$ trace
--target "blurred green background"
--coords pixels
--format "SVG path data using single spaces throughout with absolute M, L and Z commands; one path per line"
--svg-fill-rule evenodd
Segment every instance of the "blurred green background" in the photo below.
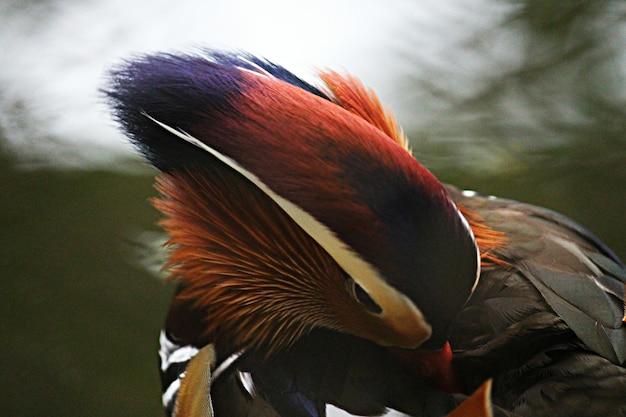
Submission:
M 0 416 L 162 416 L 157 363 L 158 334 L 173 289 L 137 262 L 136 241 L 147 232 L 156 232 L 159 215 L 146 200 L 153 195 L 153 172 L 131 157 L 108 167 L 62 168 L 32 163 L 3 143 L 0 129 L 0 321 Z M 613 32 L 624 28 L 624 13 L 607 22 L 599 14 L 599 2 L 540 2 L 520 2 L 516 13 L 474 38 L 462 43 L 463 48 L 490 51 L 489 39 L 515 26 L 527 35 L 519 65 L 509 71 L 500 71 L 482 80 L 483 87 L 461 97 L 445 90 L 446 74 L 440 74 L 401 51 L 411 49 L 411 36 L 406 36 L 406 45 L 398 48 L 398 61 L 407 69 L 396 85 L 396 93 L 420 114 L 419 100 L 427 99 L 442 104 L 436 120 L 417 126 L 408 122 L 414 154 L 442 180 L 469 189 L 549 207 L 575 219 L 604 240 L 622 259 L 626 259 L 626 113 L 624 105 L 624 65 L 614 59 Z M 511 103 L 523 102 L 526 113 L 523 120 Z
M 120 416 L 162 415 L 159 402 L 160 393 L 157 363 L 158 333 L 168 305 L 170 289 L 134 262 L 133 241 L 141 230 L 151 230 L 158 217 L 146 200 L 152 191 L 150 175 L 130 175 L 98 170 L 67 171 L 50 169 L 24 170 L 15 166 L 15 161 L 3 155 L 0 171 L 1 219 L 0 237 L 2 278 L 0 282 L 0 331 L 2 366 L 0 388 L 0 414 L 4 416 Z

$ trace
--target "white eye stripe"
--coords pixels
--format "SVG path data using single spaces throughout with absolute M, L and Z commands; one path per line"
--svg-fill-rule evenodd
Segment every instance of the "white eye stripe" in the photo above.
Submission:
M 420 310 L 408 296 L 389 285 L 376 268 L 357 253 L 354 249 L 338 238 L 334 232 L 305 210 L 279 194 L 262 181 L 259 177 L 241 165 L 236 161 L 187 133 L 160 122 L 147 114 L 143 113 L 149 119 L 168 132 L 210 154 L 247 179 L 272 200 L 324 250 L 372 299 L 381 308 L 381 313 L 377 315 L 379 319 L 384 320 L 389 330 L 383 333 L 372 329 L 359 329 L 357 336 L 365 337 L 379 344 L 414 348 L 430 337 L 433 330 Z
M 144 111 L 143 115 L 156 124 L 177 137 L 209 153 L 228 166 L 245 177 L 283 209 L 289 217 L 293 220 L 327 252 L 339 265 L 342 269 L 356 281 L 371 295 L 383 292 L 397 292 L 385 282 L 376 268 L 357 254 L 351 247 L 341 240 L 326 226 L 320 222 L 305 210 L 278 194 L 253 173 L 242 166 L 236 161 L 213 148 L 187 133 L 167 125 L 155 119 Z
M 471 293 L 473 293 L 479 282 L 481 271 L 481 257 L 480 250 L 478 247 L 474 233 L 468 221 L 457 207 L 455 202 L 450 199 L 451 202 L 462 222 L 465 228 L 468 232 L 471 238 L 474 243 L 476 249 L 477 261 L 477 266 L 475 280 L 473 286 L 472 284 Z M 462 195 L 466 197 L 473 197 L 477 195 L 476 191 L 467 190 L 462 191 Z

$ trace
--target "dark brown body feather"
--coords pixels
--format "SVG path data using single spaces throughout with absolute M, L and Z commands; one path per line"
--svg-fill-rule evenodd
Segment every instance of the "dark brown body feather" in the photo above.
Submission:
M 625 271 L 619 260 L 599 240 L 579 226 L 562 216 L 544 209 L 511 201 L 477 196 L 468 197 L 450 186 L 450 191 L 456 201 L 481 216 L 487 225 L 506 234 L 508 242 L 495 250 L 493 254 L 508 264 L 484 267 L 476 290 L 458 317 L 450 336 L 455 355 L 455 364 L 466 384 L 466 390 L 472 390 L 488 378 L 494 378 L 493 399 L 497 405 L 525 416 L 626 416 L 626 370 L 623 365 L 626 342 L 626 328 L 622 327 Z

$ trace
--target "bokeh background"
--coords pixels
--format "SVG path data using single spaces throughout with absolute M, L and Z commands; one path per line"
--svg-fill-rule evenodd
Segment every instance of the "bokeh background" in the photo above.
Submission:
M 291 68 L 309 80 L 318 66 L 350 71 L 376 90 L 383 101 L 393 108 L 411 140 L 415 156 L 445 181 L 466 188 L 549 207 L 579 221 L 609 244 L 623 260 L 626 254 L 626 4 L 620 1 L 482 0 L 302 1 L 80 0 L 3 0 L 0 4 L 0 288 L 0 416 L 161 416 L 156 354 L 158 334 L 173 289 L 158 278 L 158 260 L 146 251 L 158 235 L 158 214 L 149 204 L 154 173 L 133 154 L 111 121 L 98 91 L 108 67 L 131 53 L 209 46 L 253 51 Z

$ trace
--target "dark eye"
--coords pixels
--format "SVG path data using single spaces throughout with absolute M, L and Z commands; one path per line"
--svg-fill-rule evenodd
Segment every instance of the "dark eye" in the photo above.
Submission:
M 370 296 L 357 282 L 353 282 L 353 290 L 355 298 L 359 301 L 359 303 L 369 311 L 373 313 L 378 314 L 382 313 L 382 309 Z

